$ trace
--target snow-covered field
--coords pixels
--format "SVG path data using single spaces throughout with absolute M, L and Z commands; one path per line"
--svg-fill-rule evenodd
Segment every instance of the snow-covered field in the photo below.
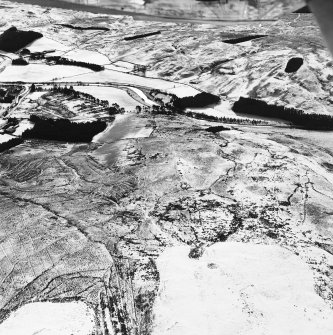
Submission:
M 90 82 L 98 82 L 105 83 L 110 82 L 120 84 L 124 84 L 136 86 L 141 86 L 148 87 L 154 89 L 158 89 L 164 91 L 168 93 L 176 94 L 180 98 L 187 96 L 193 96 L 202 92 L 184 84 L 175 83 L 160 79 L 154 78 L 144 77 L 118 71 L 110 70 L 106 70 L 104 71 L 96 72 L 92 72 L 80 75 L 76 75 L 75 77 L 70 77 L 60 78 L 60 75 L 58 81 L 65 81 L 69 82 L 73 81 Z M 1 74 L 0 77 L 1 80 Z
M 59 80 L 61 78 L 71 76 L 71 78 L 80 75 L 92 72 L 91 70 L 85 68 L 73 66 L 63 65 L 55 65 L 35 64 L 31 64 L 26 66 L 8 66 L 0 75 L 0 81 L 7 82 L 15 82 L 19 81 L 31 83 L 40 82 L 47 82 L 55 80 Z
M 113 103 L 117 103 L 121 107 L 125 108 L 125 110 L 129 111 L 133 111 L 139 103 L 128 95 L 124 90 L 112 87 L 96 86 L 74 86 L 75 90 L 92 95 L 98 99 L 103 100 L 107 100 L 111 106 Z
M 8 134 L 0 134 L 0 144 L 5 143 L 15 138 L 15 137 Z
M 27 97 L 27 99 L 29 99 L 33 101 L 36 101 L 37 100 L 45 94 L 45 92 L 43 91 L 36 91 L 32 93 L 30 93 Z
M 106 68 L 111 69 L 112 69 L 124 72 L 130 72 L 134 70 L 134 64 L 128 62 L 120 61 L 116 61 L 111 64 L 106 66 Z
M 13 53 L 4 51 L 1 50 L 0 53 L 1 56 L 5 58 L 5 62 L 6 61 L 9 59 L 11 59 L 12 60 L 17 58 L 17 55 Z M 3 64 L 4 63 L 0 64 L 3 65 Z M 3 63 L 3 60 L 2 61 Z
M 149 99 L 147 97 L 140 89 L 133 87 L 129 88 L 129 90 L 133 91 L 138 97 L 138 99 L 143 101 L 145 105 L 151 106 L 156 105 L 156 103 Z
M 154 307 L 155 321 L 153 335 L 162 335 L 166 334 L 179 335 L 183 334 L 200 335 L 204 334 L 215 335 L 259 335 L 280 335 L 284 334 L 307 335 L 321 334 L 326 335 L 333 333 L 333 312 L 315 292 L 313 276 L 309 267 L 298 257 L 289 251 L 278 246 L 270 245 L 255 245 L 239 243 L 218 243 L 206 249 L 202 257 L 198 259 L 192 259 L 188 257 L 190 248 L 181 246 L 168 249 L 163 253 L 157 261 L 158 268 L 160 272 L 160 292 Z
M 140 138 L 149 137 L 153 131 L 153 127 L 148 127 L 145 119 L 137 117 L 136 115 L 126 114 L 118 114 L 113 122 L 104 132 L 99 134 L 94 137 L 93 142 L 98 143 L 112 143 L 120 140 L 127 139 Z
M 100 65 L 104 65 L 110 63 L 108 57 L 98 52 L 94 51 L 87 50 L 81 49 L 75 49 L 70 51 L 63 54 L 62 57 L 75 61 L 82 62 L 91 63 Z
M 21 120 L 18 126 L 13 134 L 15 136 L 21 136 L 25 131 L 33 128 L 34 126 L 34 124 L 28 120 Z
M 55 303 L 47 302 L 38 302 L 25 305 L 14 312 L 0 325 L 0 334 L 5 335 L 86 335 L 90 335 L 94 333 L 95 328 L 94 313 L 93 309 L 89 308 L 85 303 L 81 302 Z
M 188 96 L 193 96 L 200 93 L 200 91 L 184 84 L 175 83 L 155 78 L 143 77 L 119 71 L 109 70 L 94 72 L 88 69 L 81 67 L 62 65 L 54 65 L 52 66 L 44 64 L 31 64 L 23 67 L 13 66 L 8 66 L 0 75 L 0 81 L 7 82 L 15 82 L 19 81 L 28 82 L 39 82 L 56 81 L 63 82 L 110 83 L 147 87 L 160 90 L 177 95 L 180 98 Z
M 175 94 L 177 97 L 181 98 L 189 96 L 194 96 L 200 93 L 202 93 L 193 87 L 176 83 L 173 88 L 170 88 L 166 91 L 171 94 Z
M 43 38 L 38 39 L 32 43 L 26 48 L 32 53 L 37 52 L 41 52 L 53 50 L 60 51 L 66 51 L 70 50 L 70 47 L 52 39 L 45 37 L 41 37 Z

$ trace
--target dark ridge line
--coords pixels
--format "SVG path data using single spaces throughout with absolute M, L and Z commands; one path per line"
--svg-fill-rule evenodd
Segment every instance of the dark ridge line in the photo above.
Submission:
M 161 34 L 161 31 L 157 31 L 155 32 L 154 32 L 143 34 L 127 37 L 124 38 L 125 41 L 129 41 L 133 40 L 147 37 Z
M 221 42 L 231 44 L 236 44 L 248 41 L 255 39 L 259 39 L 262 38 L 269 36 L 267 35 L 253 35 L 249 36 L 245 36 L 237 38 L 225 40 Z
M 305 6 L 301 8 L 293 12 L 293 13 L 300 14 L 311 14 L 312 12 L 310 8 L 308 7 L 310 6 Z

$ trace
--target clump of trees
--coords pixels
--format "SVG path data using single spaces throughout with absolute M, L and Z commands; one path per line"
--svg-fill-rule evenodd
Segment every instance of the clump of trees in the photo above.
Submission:
M 31 129 L 25 131 L 22 135 L 23 138 L 35 138 L 49 140 L 53 140 L 71 142 L 91 142 L 94 136 L 106 129 L 107 123 L 99 120 L 91 122 L 81 123 L 72 122 L 67 119 L 49 119 L 40 117 L 35 115 L 30 115 L 30 121 L 34 123 L 34 127 Z
M 0 87 L 0 103 L 12 103 L 14 100 L 19 94 L 22 91 L 23 87 L 19 85 L 11 85 L 7 86 L 4 86 Z
M 33 52 L 35 53 L 30 53 L 29 55 L 29 59 L 32 60 L 40 60 L 45 59 L 45 52 Z
M 90 69 L 97 72 L 97 71 L 101 71 L 105 69 L 104 66 L 96 64 L 79 61 L 71 60 L 63 57 L 57 56 L 51 56 L 46 59 L 50 62 L 54 62 L 55 64 L 62 65 L 68 65 L 82 67 Z
M 194 96 L 190 96 L 181 98 L 174 96 L 173 103 L 174 107 L 183 110 L 187 108 L 202 108 L 219 103 L 221 98 L 217 96 L 209 93 L 203 92 L 200 93 Z
M 25 31 L 19 30 L 15 27 L 14 26 L 8 29 L 0 35 L 0 50 L 2 50 L 8 52 L 16 52 L 22 48 L 23 48 L 37 39 L 43 37 L 42 33 L 31 31 Z
M 175 114 L 175 111 L 172 105 L 155 105 L 151 107 L 151 112 L 154 114 L 159 114 L 170 115 Z
M 12 65 L 15 65 L 24 66 L 29 64 L 24 58 L 20 57 L 12 60 Z
M 290 59 L 287 64 L 285 70 L 286 73 L 294 73 L 298 71 L 304 63 L 304 62 L 303 58 L 299 57 L 294 57 Z
M 196 95 L 179 98 L 177 95 L 168 93 L 162 92 L 156 89 L 151 89 L 149 95 L 153 97 L 154 101 L 160 104 L 168 104 L 179 110 L 184 110 L 187 108 L 202 108 L 219 103 L 221 99 L 217 96 L 210 93 L 202 92 Z M 155 96 L 161 93 L 165 98 L 164 100 Z
M 303 110 L 291 108 L 287 108 L 283 106 L 273 105 L 260 100 L 249 98 L 241 97 L 234 105 L 232 109 L 237 113 L 243 113 L 268 117 L 277 118 L 285 120 L 290 121 L 296 125 L 302 126 L 307 129 L 320 129 L 329 130 L 333 129 L 333 116 L 329 115 L 310 113 L 312 114 L 307 113 Z

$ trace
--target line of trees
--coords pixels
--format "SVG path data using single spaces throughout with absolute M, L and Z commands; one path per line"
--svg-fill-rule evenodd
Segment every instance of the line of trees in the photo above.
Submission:
M 333 116 L 329 115 L 312 113 L 311 114 L 299 109 L 289 108 L 283 106 L 273 105 L 267 103 L 263 101 L 255 99 L 241 97 L 234 105 L 232 109 L 237 113 L 243 113 L 268 117 L 277 118 L 285 120 L 290 121 L 296 125 L 302 126 L 307 129 L 314 129 L 333 130 Z
M 96 26 L 84 27 L 78 26 L 74 26 L 70 24 L 58 24 L 63 27 L 72 29 L 77 30 L 85 31 L 90 30 L 97 30 L 106 31 L 110 31 L 110 29 L 106 27 Z
M 247 35 L 249 36 L 244 36 L 232 38 L 227 40 L 223 40 L 223 43 L 234 44 L 242 43 L 248 41 L 255 39 L 257 39 L 267 37 L 267 35 Z
M 259 125 L 264 123 L 266 123 L 260 120 L 244 119 L 236 118 L 221 116 L 223 117 L 218 117 L 211 115 L 204 114 L 191 111 L 192 112 L 187 112 L 183 114 L 189 116 L 191 116 L 190 117 L 203 120 L 225 123 L 240 124 Z
M 157 35 L 161 34 L 161 31 L 157 31 L 155 32 L 154 32 L 143 34 L 136 35 L 128 37 L 125 37 L 124 39 L 125 41 L 129 41 L 133 40 L 147 37 L 155 35 Z
M 63 57 L 57 56 L 49 56 L 51 57 L 47 57 L 47 61 L 50 62 L 54 62 L 55 64 L 62 65 L 68 65 L 82 67 L 90 69 L 97 72 L 98 71 L 102 71 L 105 69 L 104 66 L 96 64 L 79 61 L 71 60 Z

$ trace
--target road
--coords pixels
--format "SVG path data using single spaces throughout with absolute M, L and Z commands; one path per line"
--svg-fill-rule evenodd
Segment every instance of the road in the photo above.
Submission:
M 19 105 L 27 96 L 30 93 L 31 89 L 31 85 L 24 85 L 24 88 L 15 99 L 11 106 L 10 111 L 7 112 L 7 116 L 9 112 L 13 112 Z

